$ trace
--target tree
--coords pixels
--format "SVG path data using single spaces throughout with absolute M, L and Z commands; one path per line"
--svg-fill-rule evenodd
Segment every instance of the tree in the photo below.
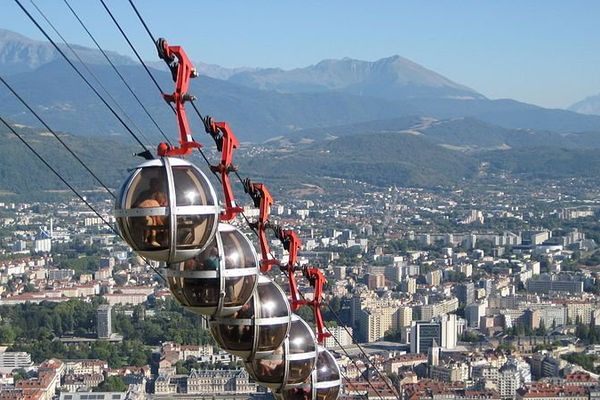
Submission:
M 472 331 L 465 331 L 461 337 L 460 339 L 461 341 L 473 343 L 478 342 L 482 340 L 479 334 L 476 333 Z
M 180 360 L 175 364 L 176 370 L 176 374 L 182 374 L 186 375 L 190 372 L 188 368 L 184 365 L 184 361 Z
M 539 327 L 535 330 L 536 335 L 541 336 L 545 336 L 547 332 L 546 329 L 544 320 L 542 319 L 540 322 Z
M 9 344 L 14 342 L 17 337 L 17 333 L 16 333 L 14 328 L 9 324 L 4 324 L 0 325 L 0 344 Z
M 25 286 L 24 291 L 26 293 L 36 292 L 39 290 L 31 283 L 29 283 Z
M 341 303 L 342 303 L 340 298 L 336 296 L 333 296 L 329 303 L 329 306 L 333 312 L 338 313 L 341 309 Z
M 310 323 L 314 322 L 314 318 L 313 311 L 311 307 L 306 306 L 299 308 L 296 312 L 296 314 L 303 319 L 308 323 Z
M 13 370 L 12 375 L 13 373 L 13 378 L 15 383 L 28 377 L 27 371 L 26 370 L 22 368 L 18 368 L 18 369 Z
M 127 392 L 127 386 L 124 382 L 122 378 L 118 376 L 109 376 L 97 387 L 92 391 L 97 392 Z
M 400 392 L 400 381 L 399 377 L 397 373 L 391 372 L 393 373 L 388 373 L 387 376 L 390 380 L 395 388 Z
M 510 353 L 514 352 L 516 350 L 514 346 L 506 342 L 502 342 L 496 349 L 496 351 L 506 351 Z
M 391 329 L 387 330 L 384 335 L 384 340 L 389 341 L 395 342 L 398 341 L 398 343 L 401 339 L 401 330 Z

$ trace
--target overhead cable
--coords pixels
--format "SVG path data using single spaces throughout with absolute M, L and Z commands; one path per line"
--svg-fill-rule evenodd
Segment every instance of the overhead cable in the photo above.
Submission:
M 64 178 L 25 140 L 5 119 L 0 116 L 0 120 L 19 140 L 25 144 L 32 153 L 47 167 L 88 207 L 115 233 L 118 235 L 118 233 L 114 227 L 87 201 L 85 197 L 84 197 Z
M 0 80 L 12 93 L 42 124 L 61 144 L 94 178 L 113 198 L 116 198 L 115 194 L 102 181 L 71 149 L 41 117 L 36 112 L 8 83 L 5 79 L 0 76 Z
M 146 114 L 150 119 L 166 141 L 170 144 L 171 143 L 168 137 L 165 133 L 161 128 L 155 119 L 152 115 L 144 105 L 138 96 L 129 84 L 105 51 L 100 45 L 93 35 L 67 0 L 63 0 L 66 5 L 82 27 L 110 65 L 114 71 Z
M 108 14 L 134 53 L 139 61 L 142 65 L 148 74 L 155 85 L 161 93 L 165 93 L 160 86 L 153 75 L 150 71 L 146 64 L 143 60 L 125 32 L 124 31 L 119 23 L 116 19 L 104 0 L 99 0 Z M 169 102 L 168 104 L 175 114 L 176 113 L 175 109 Z
M 129 2 L 137 16 L 154 45 L 156 45 L 157 42 L 155 38 L 141 14 L 135 5 L 132 0 L 129 0 Z M 121 32 L 140 61 L 145 67 L 145 65 L 135 48 L 124 32 L 120 27 L 118 23 L 106 5 L 103 0 L 100 0 L 111 17 Z M 197 115 L 204 124 L 206 123 L 205 119 L 200 112 L 194 101 L 191 101 L 192 106 L 194 109 Z M 148 68 L 145 69 L 155 83 L 159 90 L 161 94 L 164 93 L 160 86 L 156 81 L 151 73 Z M 206 163 L 210 166 L 210 163 L 202 148 L 197 148 Z M 221 183 L 221 180 L 219 176 L 216 172 L 211 170 L 218 181 Z M 169 102 L 169 104 L 174 112 L 176 111 Z
M 96 82 L 100 87 L 108 96 L 113 102 L 116 107 L 118 108 L 122 115 L 124 115 L 140 134 L 145 141 L 149 142 L 143 133 L 141 129 L 137 126 L 133 120 L 125 111 L 102 83 L 98 77 L 90 68 L 86 63 L 66 40 L 54 25 L 48 18 L 44 12 L 38 7 L 34 0 L 29 0 L 33 6 L 53 30 L 60 38 L 64 44 L 73 54 L 90 75 L 93 77 Z
M 73 63 L 65 54 L 50 36 L 46 32 L 29 12 L 22 4 L 20 0 L 14 0 L 22 10 L 53 46 L 69 64 L 80 77 L 88 86 L 100 99 L 104 105 L 108 108 L 115 117 L 143 148 L 145 152 L 147 151 L 146 147 L 139 138 L 129 127 L 104 98 L 100 94 L 81 72 L 77 69 Z
M 31 152 L 48 168 L 89 208 L 96 216 L 100 218 L 107 227 L 114 233 L 123 240 L 123 238 L 117 229 L 112 225 L 101 215 L 99 211 L 95 209 L 87 199 L 82 195 L 54 168 L 24 139 L 5 119 L 0 116 L 0 120 Z M 166 282 L 166 278 L 154 267 L 150 264 L 146 258 L 141 257 L 144 262 L 158 275 Z

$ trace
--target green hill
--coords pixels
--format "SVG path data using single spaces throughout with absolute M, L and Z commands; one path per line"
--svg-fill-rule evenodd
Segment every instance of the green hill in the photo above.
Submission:
M 488 165 L 487 171 L 491 173 L 506 172 L 522 176 L 539 178 L 597 176 L 600 171 L 600 154 L 592 148 L 524 147 L 505 150 L 467 152 L 445 147 L 438 142 L 446 134 L 430 137 L 426 135 L 403 132 L 372 133 L 347 135 L 336 139 L 272 148 L 267 152 L 250 153 L 236 159 L 242 176 L 278 184 L 297 185 L 304 183 L 319 183 L 323 177 L 355 180 L 379 186 L 397 185 L 419 187 L 451 186 L 460 183 L 467 183 L 476 177 L 484 162 Z M 0 126 L 0 149 L 3 155 L 0 173 L 0 198 L 5 198 L 8 191 L 24 199 L 49 198 L 49 191 L 67 188 L 11 133 Z M 141 149 L 132 143 L 98 136 L 85 138 L 62 133 L 61 137 L 86 164 L 111 188 L 118 189 L 130 169 L 144 160 L 133 155 Z M 100 187 L 75 159 L 47 132 L 22 127 L 17 130 L 78 190 L 92 190 Z M 204 169 L 204 162 L 197 156 L 190 159 Z
M 2 167 L 0 171 L 0 191 L 14 193 L 22 195 L 50 190 L 67 189 L 64 185 L 21 141 L 2 124 L 0 124 L 0 151 L 2 155 Z M 126 169 L 140 163 L 141 159 L 133 156 L 134 152 L 138 152 L 142 149 L 131 144 L 104 137 L 85 138 L 62 133 L 58 133 L 61 138 L 107 186 L 114 189 L 120 186 L 127 173 Z M 50 133 L 19 126 L 16 131 L 34 148 L 64 177 L 77 189 L 94 189 L 102 187 L 94 179 Z
M 287 176 L 292 179 L 305 175 L 316 177 L 326 176 L 359 180 L 378 185 L 435 186 L 455 183 L 463 179 L 471 178 L 477 170 L 477 161 L 461 153 L 443 148 L 421 137 L 400 133 L 380 133 L 376 134 L 351 135 L 325 142 L 319 142 L 309 146 L 301 147 L 296 151 L 287 153 L 277 153 L 267 159 L 253 159 L 245 166 L 245 170 L 252 170 L 264 176 Z

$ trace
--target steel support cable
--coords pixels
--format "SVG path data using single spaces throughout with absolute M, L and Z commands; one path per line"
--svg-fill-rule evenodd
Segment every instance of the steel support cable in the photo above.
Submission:
M 113 62 L 105 51 L 100 45 L 93 35 L 67 0 L 63 0 L 66 5 L 82 27 L 110 65 L 114 71 L 124 84 L 148 117 L 151 118 L 150 119 L 166 141 L 170 144 L 172 144 L 168 138 L 157 122 L 148 110 L 141 101 L 140 99 Z
M 154 36 L 132 0 L 129 0 L 129 2 L 134 11 L 144 28 L 153 43 L 155 46 L 157 42 Z M 145 66 L 145 65 L 135 48 L 129 40 L 124 32 L 120 27 L 116 20 L 111 13 L 106 5 L 103 0 L 100 0 L 111 17 L 127 41 L 134 52 L 138 57 L 139 61 Z M 196 113 L 204 125 L 205 121 L 199 110 L 193 100 L 190 102 Z M 197 148 L 205 162 L 210 166 L 211 166 L 210 162 L 202 149 L 203 148 Z M 164 93 L 161 88 L 156 81 L 150 71 L 146 67 L 146 70 L 158 88 L 161 93 Z M 221 184 L 221 180 L 216 171 L 211 170 L 216 178 Z M 169 102 L 169 104 L 175 113 L 175 110 Z
M 134 138 L 146 152 L 147 151 L 146 147 L 138 137 L 116 112 L 110 105 L 90 83 L 87 79 L 75 66 L 72 62 L 58 46 L 23 5 L 19 0 L 14 0 L 16 3 L 46 38 L 68 63 L 93 92 L 99 97 L 102 102 L 111 112 L 123 126 Z
M 36 112 L 0 75 L 0 80 L 12 93 L 42 124 L 60 143 L 86 170 L 113 198 L 117 198 L 114 194 L 102 181 L 70 148 L 56 133 Z
M 121 26 L 112 13 L 109 8 L 106 4 L 104 0 L 99 0 L 108 14 L 134 53 L 139 61 L 142 65 L 148 74 L 155 85 L 161 93 L 166 93 L 162 89 L 157 81 L 154 77 L 134 46 L 124 31 Z M 174 113 L 176 113 L 176 109 L 171 105 L 173 104 L 167 103 Z
M 350 332 L 347 326 L 343 324 L 341 319 L 337 313 L 333 309 L 329 303 L 326 303 L 327 307 L 334 317 L 339 324 L 343 327 L 346 332 L 352 339 L 352 341 L 360 351 L 365 358 L 368 364 L 370 364 L 392 393 L 400 400 L 400 397 L 396 390 L 394 390 L 386 378 L 379 370 L 374 363 L 369 360 L 369 356 L 367 354 L 358 342 Z M 325 324 L 325 327 L 334 339 L 335 337 L 333 334 Z M 303 299 L 305 295 L 301 292 L 299 292 Z M 339 343 L 336 338 L 336 343 L 340 344 Z
M 20 135 L 9 123 L 0 116 L 0 120 L 27 148 L 49 169 L 92 211 L 95 215 L 99 217 L 110 230 L 123 240 L 123 238 L 116 228 L 107 221 L 76 189 L 56 170 Z M 141 257 L 148 266 L 166 282 L 165 277 L 155 268 L 150 264 L 146 258 Z
M 87 206 L 114 232 L 117 233 L 115 229 L 83 196 L 64 178 L 24 139 L 4 118 L 0 116 L 0 120 L 19 140 L 25 144 L 29 150 L 33 152 L 36 157 L 47 167 Z
M 359 392 L 359 391 L 355 385 L 351 382 L 349 377 L 340 369 L 340 373 L 344 381 L 349 385 L 351 389 L 357 393 Z M 368 394 L 367 394 L 360 396 L 364 399 L 368 399 Z
M 356 386 L 355 386 L 347 375 L 343 372 L 341 368 L 339 370 L 343 378 L 350 387 L 353 390 L 358 393 L 359 391 Z M 337 345 L 343 350 L 347 357 L 348 357 L 358 370 L 358 366 L 352 357 L 350 357 L 346 350 L 344 348 L 339 341 L 334 335 L 332 335 Z M 375 392 L 377 392 L 377 390 L 371 385 L 369 381 L 368 382 Z M 368 394 L 366 395 L 362 395 L 363 398 L 368 399 Z M 383 396 L 379 395 L 380 399 Z
M 144 27 L 149 36 L 153 43 L 156 43 L 156 40 L 138 10 L 132 0 L 128 0 L 138 18 Z
M 161 94 L 165 93 L 160 86 L 132 43 L 106 4 L 104 0 L 100 0 L 104 8 L 109 15 L 128 44 L 138 59 Z M 130 1 L 131 5 L 154 45 L 156 45 L 156 41 L 135 5 Z M 211 165 L 207 157 L 202 149 L 198 147 L 198 150 L 203 158 L 209 166 Z M 192 99 L 191 103 L 194 109 L 204 124 L 204 120 Z M 221 184 L 221 180 L 216 171 L 211 171 Z M 167 103 L 173 112 L 177 114 L 176 110 L 171 103 Z
M 94 79 L 98 85 L 106 94 L 112 101 L 122 115 L 126 117 L 129 122 L 134 126 L 141 136 L 146 142 L 149 142 L 148 138 L 146 138 L 142 131 L 133 120 L 125 111 L 102 83 L 98 77 L 89 67 L 79 55 L 66 40 L 54 25 L 47 17 L 43 11 L 38 7 L 34 0 L 29 0 L 33 6 L 52 29 L 58 36 L 64 44 L 73 54 L 85 69 Z
M 342 349 L 345 354 L 359 371 L 360 370 L 355 360 L 351 357 L 347 351 L 341 344 L 338 338 L 332 334 L 331 336 L 339 347 Z M 340 372 L 346 381 L 351 387 L 354 391 L 358 392 L 358 390 L 343 371 L 340 368 Z M 367 381 L 370 387 L 377 393 L 381 399 L 382 397 L 368 379 L 367 375 Z M 368 399 L 368 395 L 363 395 L 364 399 Z M 304 300 L 304 295 L 300 292 L 300 293 Z M 328 331 L 329 331 L 329 327 L 325 326 Z
M 396 395 L 397 399 L 400 400 L 399 394 L 392 387 L 387 379 L 383 375 L 375 365 L 374 363 L 370 362 L 368 356 L 364 350 L 360 345 L 354 338 L 352 334 L 351 334 L 346 326 L 342 324 L 344 329 L 350 336 L 360 351 L 367 361 L 367 362 L 371 364 L 377 373 L 385 383 L 389 390 Z M 327 306 L 329 310 L 334 316 L 337 321 L 341 324 L 341 320 L 338 315 L 332 308 L 328 302 Z M 329 328 L 326 327 L 330 334 Z M 303 296 L 301 292 L 301 296 Z

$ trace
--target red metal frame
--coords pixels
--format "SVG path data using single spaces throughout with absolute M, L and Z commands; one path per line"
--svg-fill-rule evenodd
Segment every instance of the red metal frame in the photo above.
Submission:
M 259 183 L 254 183 L 247 180 L 245 183 L 245 191 L 252 197 L 255 207 L 259 207 L 259 216 L 257 222 L 253 225 L 256 227 L 259 239 L 259 244 L 261 252 L 261 256 L 260 269 L 262 273 L 269 272 L 274 265 L 280 265 L 279 260 L 269 257 L 271 252 L 266 231 L 269 226 L 269 222 L 270 208 L 273 203 L 273 199 L 265 184 Z
M 321 344 L 323 343 L 324 339 L 331 336 L 331 332 L 325 332 L 325 327 L 320 307 L 322 303 L 323 287 L 327 280 L 321 270 L 315 267 L 306 267 L 302 270 L 304 275 L 314 289 L 313 300 L 309 301 L 303 300 L 304 304 L 311 306 L 313 310 L 315 322 L 317 329 L 317 341 Z
M 290 289 L 291 308 L 294 312 L 303 305 L 310 306 L 313 310 L 317 333 L 317 342 L 322 343 L 325 338 L 332 335 L 324 330 L 324 323 L 320 308 L 322 301 L 323 289 L 326 279 L 321 270 L 315 267 L 302 267 L 303 275 L 314 289 L 313 300 L 302 299 L 296 280 L 298 255 L 302 242 L 294 230 L 284 230 L 270 223 L 269 219 L 273 198 L 265 185 L 245 180 L 244 189 L 252 197 L 255 207 L 259 207 L 259 216 L 256 223 L 252 224 L 257 230 L 261 254 L 260 269 L 262 273 L 269 272 L 274 265 L 278 265 L 282 271 L 287 272 Z M 179 147 L 173 147 L 165 143 L 160 143 L 157 150 L 158 156 L 188 156 L 194 149 L 203 146 L 193 140 L 185 109 L 185 101 L 194 101 L 194 97 L 187 93 L 191 78 L 198 77 L 195 69 L 181 46 L 169 46 L 165 39 L 159 39 L 156 44 L 160 58 L 164 60 L 170 68 L 175 84 L 175 91 L 171 94 L 162 94 L 166 101 L 175 104 L 179 134 Z M 233 219 L 244 209 L 236 205 L 229 174 L 236 170 L 233 164 L 233 153 L 239 146 L 238 140 L 226 122 L 216 122 L 209 116 L 203 120 L 206 132 L 212 136 L 221 155 L 221 162 L 216 165 L 211 165 L 211 169 L 220 174 L 226 209 L 220 214 L 220 220 L 227 221 Z M 289 254 L 288 263 L 284 267 L 279 260 L 272 257 L 266 229 L 272 229 Z
M 313 300 L 302 299 L 297 283 L 295 274 L 299 251 L 303 242 L 293 230 L 284 230 L 274 225 L 269 222 L 270 208 L 273 203 L 273 199 L 265 185 L 261 183 L 253 183 L 246 180 L 245 188 L 252 198 L 256 207 L 259 207 L 259 216 L 255 226 L 258 232 L 261 255 L 261 272 L 265 273 L 271 270 L 273 265 L 279 265 L 281 270 L 287 272 L 290 291 L 290 304 L 292 311 L 297 311 L 301 306 L 306 305 L 312 307 L 317 331 L 317 341 L 322 344 L 325 338 L 331 336 L 330 332 L 325 332 L 325 327 L 320 308 L 322 301 L 323 287 L 327 280 L 322 271 L 315 267 L 303 267 L 303 275 L 314 289 Z M 267 227 L 273 230 L 285 249 L 289 253 L 287 265 L 283 266 L 279 260 L 269 257 L 270 251 L 267 234 Z
M 200 148 L 201 144 L 194 141 L 192 137 L 191 132 L 184 105 L 186 101 L 191 101 L 195 98 L 188 94 L 190 79 L 198 76 L 195 68 L 181 46 L 169 46 L 165 39 L 159 39 L 156 45 L 159 53 L 159 57 L 165 61 L 171 70 L 175 84 L 175 91 L 171 94 L 163 94 L 163 98 L 168 102 L 175 104 L 179 134 L 179 147 L 173 147 L 165 143 L 160 143 L 157 150 L 158 156 L 187 156 L 196 148 Z
M 239 213 L 243 212 L 243 208 L 236 205 L 233 191 L 229 175 L 229 173 L 236 170 L 233 164 L 233 151 L 239 147 L 239 141 L 227 123 L 228 122 L 215 122 L 211 117 L 207 117 L 205 121 L 205 127 L 207 132 L 212 136 L 215 141 L 217 148 L 221 153 L 221 160 L 218 165 L 210 166 L 213 171 L 220 173 L 222 187 L 225 200 L 225 209 L 220 215 L 220 221 L 228 221 L 236 217 Z
M 282 243 L 284 248 L 289 253 L 287 266 L 282 266 L 279 268 L 287 272 L 290 289 L 290 294 L 291 300 L 290 304 L 292 311 L 296 311 L 303 304 L 297 284 L 295 276 L 298 252 L 301 247 L 302 243 L 295 231 L 278 229 L 276 234 Z

